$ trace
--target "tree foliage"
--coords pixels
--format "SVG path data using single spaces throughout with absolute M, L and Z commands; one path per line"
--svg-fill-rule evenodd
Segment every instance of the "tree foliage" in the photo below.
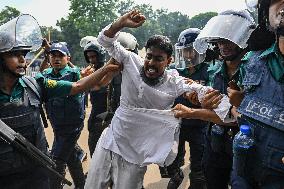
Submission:
M 51 27 L 41 26 L 41 28 L 42 36 L 51 42 L 54 41 L 64 41 L 65 39 L 65 38 L 62 32 L 55 28 Z
M 76 64 L 84 64 L 83 51 L 79 44 L 81 38 L 88 35 L 97 36 L 99 31 L 108 24 L 112 22 L 117 16 L 115 12 L 117 3 L 117 1 L 111 0 L 70 0 L 71 4 L 70 8 L 71 12 L 66 19 L 62 18 L 57 24 L 61 29 L 63 35 L 67 43 L 72 56 L 72 61 Z
M 139 28 L 125 28 L 123 31 L 133 34 L 136 37 L 141 49 L 149 37 L 155 34 L 165 35 L 169 37 L 174 44 L 176 42 L 180 32 L 189 27 L 195 27 L 202 28 L 211 17 L 218 14 L 211 12 L 198 15 L 191 19 L 186 15 L 179 12 L 170 12 L 166 9 L 162 9 L 154 10 L 150 4 L 137 4 L 132 0 L 125 0 L 121 1 L 111 0 L 70 0 L 71 4 L 69 16 L 65 19 L 62 18 L 57 25 L 60 27 L 65 40 L 68 44 L 73 58 L 73 62 L 77 64 L 83 64 L 84 60 L 83 55 L 83 49 L 78 45 L 81 38 L 88 35 L 97 36 L 101 29 L 120 16 L 133 9 L 139 9 L 147 18 L 146 22 Z
M 189 22 L 189 26 L 191 27 L 200 28 L 198 29 L 203 29 L 206 24 L 210 19 L 211 18 L 218 15 L 217 14 L 216 12 L 207 12 L 205 13 L 201 13 L 191 18 Z
M 0 16 L 0 25 L 1 25 L 7 22 L 20 15 L 20 11 L 19 11 L 15 8 L 9 6 L 5 6 L 5 7 L 2 11 L 1 9 Z
M 141 27 L 132 29 L 127 27 L 123 31 L 133 34 L 136 37 L 141 49 L 149 37 L 155 34 L 158 34 L 168 36 L 174 45 L 176 42 L 180 32 L 189 27 L 196 27 L 202 29 L 210 18 L 218 14 L 213 12 L 202 13 L 191 18 L 177 11 L 171 12 L 166 9 L 159 9 L 155 10 L 150 4 L 137 4 L 132 0 L 68 0 L 71 2 L 70 11 L 68 16 L 57 21 L 57 26 L 60 26 L 60 31 L 53 27 L 43 26 L 41 27 L 43 36 L 47 38 L 50 36 L 50 41 L 63 41 L 67 42 L 70 53 L 71 51 L 72 62 L 78 65 L 86 64 L 83 55 L 83 48 L 78 45 L 82 37 L 89 35 L 93 36 L 97 36 L 101 29 L 125 13 L 135 8 L 140 10 L 145 15 L 147 19 L 145 23 Z M 20 13 L 17 9 L 6 6 L 0 13 L 0 23 L 4 23 L 19 15 Z
M 161 31 L 162 29 L 162 34 L 169 37 L 171 39 L 172 43 L 175 43 L 176 42 L 181 31 L 182 31 L 189 27 L 189 24 L 190 20 L 188 16 L 179 12 L 170 12 L 163 10 L 162 12 L 161 10 L 157 21 L 160 25 Z
M 190 20 L 188 16 L 179 12 L 170 12 L 166 9 L 162 9 L 154 10 L 152 6 L 148 4 L 136 5 L 132 0 L 126 0 L 128 1 L 123 1 L 118 5 L 120 14 L 123 14 L 135 8 L 138 9 L 146 16 L 147 20 L 141 27 L 132 29 L 125 29 L 124 31 L 132 33 L 136 38 L 142 48 L 149 37 L 155 34 L 164 35 L 169 37 L 174 44 L 181 31 L 185 29 L 189 26 L 189 20 Z
M 68 17 L 68 20 L 72 22 L 77 30 L 78 30 L 80 36 L 91 35 L 97 35 L 100 30 L 105 26 L 114 20 L 117 16 L 115 10 L 117 3 L 117 1 L 113 0 L 70 0 L 71 4 L 70 8 L 71 12 Z

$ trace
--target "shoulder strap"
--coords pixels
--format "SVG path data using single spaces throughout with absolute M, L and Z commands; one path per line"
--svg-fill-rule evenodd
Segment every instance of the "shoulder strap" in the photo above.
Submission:
M 41 89 L 36 80 L 33 78 L 29 76 L 23 76 L 22 78 L 26 85 L 37 95 L 38 99 L 40 99 L 41 103 L 42 101 L 42 96 Z
M 36 80 L 32 77 L 28 76 L 23 76 L 22 78 L 25 83 L 36 95 L 40 101 L 39 109 L 43 124 L 46 129 L 48 126 L 48 124 L 46 116 L 43 109 L 42 103 L 43 101 L 41 89 L 39 85 Z

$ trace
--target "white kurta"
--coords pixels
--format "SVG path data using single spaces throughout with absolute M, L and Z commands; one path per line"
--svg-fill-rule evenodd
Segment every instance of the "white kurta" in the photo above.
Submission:
M 102 144 L 103 148 L 113 151 L 123 157 L 126 161 L 143 166 L 153 163 L 163 166 L 168 165 L 174 160 L 175 156 L 173 152 L 177 151 L 177 141 L 179 133 L 179 120 L 175 118 L 170 110 L 176 98 L 185 92 L 191 92 L 196 91 L 200 100 L 209 88 L 196 83 L 192 84 L 186 84 L 184 78 L 173 74 L 170 70 L 165 72 L 165 76 L 163 82 L 155 86 L 150 86 L 143 82 L 140 75 L 140 71 L 144 63 L 143 59 L 134 53 L 126 50 L 116 41 L 117 35 L 113 38 L 109 38 L 104 35 L 104 30 L 98 35 L 98 41 L 109 53 L 116 60 L 123 65 L 121 90 L 120 105 L 116 112 L 108 129 L 102 140 Z M 220 118 L 224 120 L 229 111 L 230 105 L 227 98 L 223 98 L 222 102 L 215 111 Z

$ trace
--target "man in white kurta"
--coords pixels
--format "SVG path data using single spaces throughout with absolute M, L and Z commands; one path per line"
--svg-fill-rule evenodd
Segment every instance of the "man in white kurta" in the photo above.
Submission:
M 124 27 L 137 27 L 143 24 L 145 17 L 137 11 L 131 11 L 120 18 L 111 25 L 106 27 L 98 36 L 98 41 L 109 53 L 116 60 L 123 65 L 121 91 L 120 105 L 115 114 L 110 125 L 102 134 L 93 156 L 85 187 L 88 189 L 107 189 L 108 186 L 112 185 L 112 189 L 142 189 L 143 179 L 146 170 L 146 166 L 153 163 L 163 166 L 171 164 L 174 159 L 177 152 L 177 148 L 179 131 L 179 120 L 174 117 L 171 108 L 176 98 L 185 92 L 197 92 L 200 100 L 209 88 L 196 83 L 187 84 L 183 77 L 178 76 L 177 72 L 164 70 L 171 60 L 172 47 L 168 38 L 161 36 L 152 37 L 148 41 L 159 41 L 154 45 L 146 45 L 146 58 L 144 60 L 136 54 L 126 50 L 116 41 L 119 31 Z M 230 105 L 227 98 L 223 98 L 218 107 L 214 110 L 221 120 L 224 120 L 230 108 Z M 147 77 L 155 79 L 155 75 L 158 82 L 150 85 L 147 81 Z

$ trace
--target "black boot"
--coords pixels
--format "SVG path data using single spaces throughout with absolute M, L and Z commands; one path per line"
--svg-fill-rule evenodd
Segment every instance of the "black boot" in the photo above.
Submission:
M 83 170 L 82 165 L 80 160 L 79 160 L 72 162 L 73 163 L 68 162 L 68 168 L 73 181 L 75 186 L 75 189 L 83 189 L 85 184 L 85 176 Z
M 161 178 L 171 178 L 167 170 L 167 167 L 160 167 L 159 165 L 159 167 Z
M 188 189 L 207 189 L 205 176 L 204 175 L 203 171 L 200 171 L 192 170 L 190 174 L 189 173 L 190 185 Z
M 183 174 L 182 170 L 181 170 L 177 172 L 170 180 L 168 184 L 167 189 L 178 189 L 178 188 L 182 182 L 184 178 L 184 174 Z
M 50 175 L 50 189 L 63 189 L 63 185 L 64 186 L 61 179 L 53 175 Z M 63 161 L 58 159 L 54 159 L 54 161 L 56 165 L 56 171 L 64 177 L 66 173 L 65 171 L 66 167 L 66 163 Z

